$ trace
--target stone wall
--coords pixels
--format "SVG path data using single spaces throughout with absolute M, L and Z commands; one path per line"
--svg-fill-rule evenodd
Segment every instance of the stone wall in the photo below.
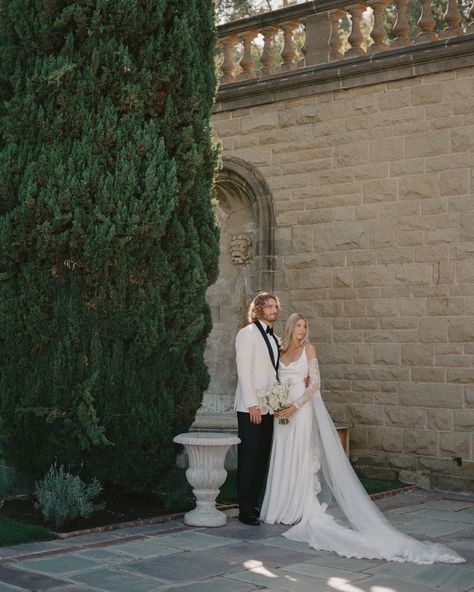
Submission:
M 330 92 L 319 92 L 255 106 L 215 113 L 212 124 L 226 156 L 240 157 L 258 170 L 270 188 L 275 212 L 275 289 L 283 301 L 282 319 L 297 310 L 307 316 L 320 361 L 324 398 L 334 419 L 355 424 L 351 431 L 351 458 L 358 467 L 371 475 L 392 476 L 396 474 L 408 481 L 441 488 L 474 488 L 474 67 L 465 68 Z

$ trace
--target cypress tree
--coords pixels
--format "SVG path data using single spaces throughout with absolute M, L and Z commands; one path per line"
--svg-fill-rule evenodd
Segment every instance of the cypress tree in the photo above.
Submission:
M 212 0 L 9 0 L 0 4 L 0 289 L 0 438 L 4 454 L 21 472 L 37 479 L 54 461 L 105 482 L 136 490 L 152 487 L 174 459 L 173 436 L 188 429 L 209 381 L 202 355 L 211 322 L 204 291 L 217 275 L 218 240 L 211 200 L 216 153 L 211 143 L 209 124 L 215 90 L 214 54 L 215 32 Z

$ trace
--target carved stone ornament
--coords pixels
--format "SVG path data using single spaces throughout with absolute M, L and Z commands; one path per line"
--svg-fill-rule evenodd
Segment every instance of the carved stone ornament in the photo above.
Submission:
M 245 233 L 243 234 L 237 234 L 232 236 L 230 244 L 230 255 L 232 264 L 237 265 L 245 265 L 252 259 L 253 253 L 252 247 L 253 245 L 252 235 Z

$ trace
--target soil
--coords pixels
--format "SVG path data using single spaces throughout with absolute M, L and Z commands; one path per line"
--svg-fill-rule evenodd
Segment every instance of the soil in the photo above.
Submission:
M 134 495 L 130 494 L 113 493 L 113 494 L 104 495 L 100 501 L 105 502 L 105 508 L 94 513 L 87 518 L 78 518 L 68 522 L 61 527 L 56 529 L 53 525 L 45 522 L 40 510 L 35 508 L 33 496 L 22 496 L 18 498 L 3 500 L 0 510 L 0 516 L 7 517 L 12 519 L 47 528 L 56 532 L 61 533 L 87 529 L 137 520 L 157 517 L 168 513 L 159 499 L 155 496 Z

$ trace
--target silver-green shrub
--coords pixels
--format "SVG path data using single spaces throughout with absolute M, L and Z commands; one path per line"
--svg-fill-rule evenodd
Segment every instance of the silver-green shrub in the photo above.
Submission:
M 40 509 L 45 520 L 58 527 L 78 517 L 86 518 L 94 512 L 103 508 L 105 504 L 96 504 L 92 501 L 103 490 L 100 484 L 95 478 L 92 483 L 86 484 L 79 476 L 65 472 L 63 464 L 58 468 L 54 464 L 42 479 L 35 484 L 36 507 Z

